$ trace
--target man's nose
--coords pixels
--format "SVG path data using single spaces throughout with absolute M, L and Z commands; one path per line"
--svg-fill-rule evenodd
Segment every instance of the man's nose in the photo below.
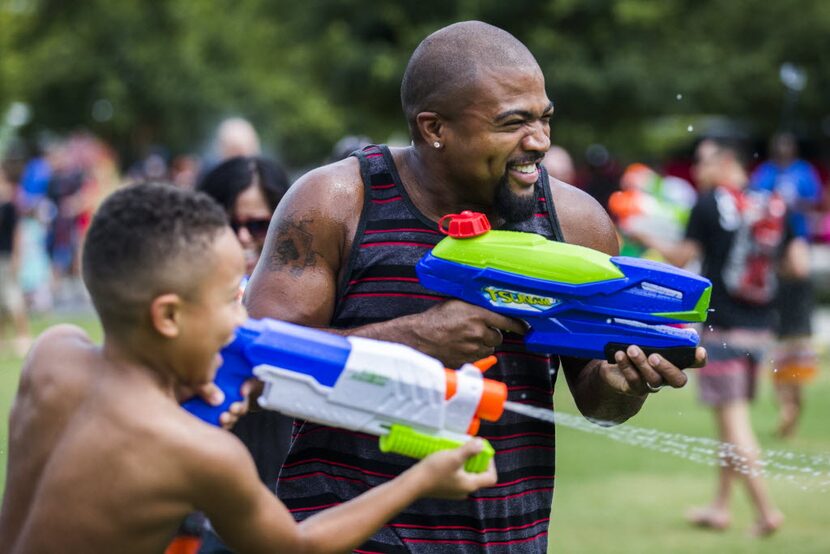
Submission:
M 524 149 L 530 151 L 547 152 L 551 145 L 548 126 L 540 121 L 535 121 L 524 139 L 523 144 Z

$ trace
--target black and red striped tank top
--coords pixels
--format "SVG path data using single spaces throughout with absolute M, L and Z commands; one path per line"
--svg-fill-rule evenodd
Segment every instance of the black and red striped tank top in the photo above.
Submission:
M 545 553 L 554 482 L 555 433 L 551 425 L 507 412 L 497 423 L 482 422 L 479 435 L 488 439 L 496 450 L 495 460 L 500 480 L 495 487 L 480 490 L 465 501 L 420 500 L 391 521 L 356 552 L 408 553 L 469 552 L 506 553 Z M 418 260 L 442 238 L 436 223 L 423 216 L 408 197 L 387 147 L 372 145 L 357 153 L 365 188 L 365 202 L 347 270 L 339 286 L 332 327 L 349 328 L 421 312 L 446 299 L 420 286 L 414 268 Z M 293 443 L 279 479 L 277 494 L 298 520 L 348 500 L 397 475 L 414 463 L 410 458 L 380 453 L 377 437 L 305 422 L 295 424 Z M 486 376 L 507 383 L 510 400 L 551 408 L 558 359 L 525 351 L 521 337 L 506 333 L 503 345 L 495 351 L 499 363 L 488 371 Z M 555 241 L 562 238 L 547 183 L 547 176 L 543 168 L 536 189 L 538 201 L 535 216 L 509 229 L 537 233 Z

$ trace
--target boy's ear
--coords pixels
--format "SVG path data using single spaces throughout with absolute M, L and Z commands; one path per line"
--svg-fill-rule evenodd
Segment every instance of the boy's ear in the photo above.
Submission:
M 151 302 L 150 309 L 151 322 L 154 329 L 164 337 L 172 339 L 178 337 L 180 332 L 181 316 L 183 303 L 181 297 L 174 293 L 169 293 L 158 296 Z

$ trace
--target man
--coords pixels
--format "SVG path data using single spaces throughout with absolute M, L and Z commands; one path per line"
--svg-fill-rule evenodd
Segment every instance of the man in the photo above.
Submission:
M 803 253 L 807 243 L 794 237 L 788 222 L 784 200 L 774 195 L 745 193 L 748 182 L 737 145 L 724 139 L 705 139 L 696 150 L 695 177 L 703 193 L 690 214 L 685 239 L 677 245 L 644 236 L 639 237 L 648 246 L 659 250 L 670 263 L 681 266 L 696 258 L 702 258 L 702 274 L 712 281 L 711 313 L 701 340 L 711 354 L 710 362 L 699 371 L 700 398 L 703 403 L 712 407 L 723 447 L 716 497 L 708 507 L 691 510 L 687 518 L 695 525 L 720 531 L 731 524 L 730 502 L 732 486 L 736 479 L 742 479 L 757 514 L 752 533 L 759 536 L 771 534 L 782 524 L 783 517 L 770 500 L 758 468 L 758 444 L 750 422 L 749 403 L 755 395 L 758 367 L 763 362 L 766 346 L 771 342 L 774 319 L 773 303 L 779 266 L 781 272 L 795 276 L 807 273 Z
M 544 157 L 542 162 L 549 176 L 555 179 L 569 183 L 574 183 L 576 176 L 576 172 L 572 158 L 566 149 L 560 146 L 555 145 L 551 145 Z
M 24 298 L 19 279 L 23 250 L 21 218 L 16 203 L 16 185 L 8 178 L 4 167 L 0 166 L 0 350 L 13 352 L 22 358 L 28 350 L 31 342 L 29 331 L 29 323 Z M 13 335 L 7 344 L 5 335 L 7 318 L 11 324 Z
M 778 343 L 773 354 L 774 364 L 773 381 L 779 405 L 779 420 L 777 434 L 783 438 L 790 437 L 795 433 L 802 409 L 802 386 L 814 378 L 818 367 L 817 355 L 812 345 L 811 318 L 815 299 L 811 279 L 807 278 L 782 279 L 779 287 L 777 303 L 779 318 L 777 329 Z M 796 235 L 810 242 L 809 213 L 817 207 L 821 194 L 820 178 L 811 163 L 799 158 L 796 138 L 791 133 L 781 132 L 775 134 L 770 141 L 770 159 L 761 164 L 752 174 L 750 188 L 778 192 L 787 203 L 790 213 L 790 219 Z M 803 249 L 804 264 L 809 264 L 809 249 Z
M 495 227 L 539 233 L 551 239 L 565 240 L 614 254 L 618 248 L 613 227 L 603 209 L 583 192 L 549 177 L 540 163 L 549 146 L 549 120 L 553 113 L 539 66 L 528 49 L 507 32 L 480 22 L 465 22 L 449 26 L 427 37 L 413 53 L 403 78 L 401 96 L 413 143 L 407 148 L 366 147 L 355 156 L 310 172 L 293 185 L 275 214 L 263 254 L 245 295 L 251 315 L 276 317 L 312 326 L 336 328 L 338 332 L 402 342 L 440 359 L 450 368 L 496 353 L 499 362 L 487 376 L 508 383 L 510 399 L 550 407 L 558 358 L 527 353 L 522 344 L 523 323 L 468 304 L 438 296 L 419 285 L 413 266 L 441 237 L 436 223 L 441 216 L 467 209 L 486 213 Z M 450 548 L 479 552 L 546 552 L 554 473 L 554 432 L 550 426 L 508 413 L 496 424 L 482 425 L 480 434 L 493 442 L 501 483 L 463 503 L 420 502 L 361 546 L 361 552 L 435 552 Z M 296 432 L 276 490 L 299 520 L 401 472 L 411 461 L 380 453 L 371 437 L 305 423 Z M 562 358 L 564 370 L 579 409 L 587 416 L 605 422 L 622 422 L 640 409 L 649 391 L 667 384 L 679 388 L 687 381 L 682 371 L 655 355 L 648 360 L 636 346 L 617 354 L 618 364 Z

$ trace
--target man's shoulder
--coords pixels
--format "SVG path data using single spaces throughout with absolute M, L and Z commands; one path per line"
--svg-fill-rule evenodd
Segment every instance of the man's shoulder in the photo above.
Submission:
M 616 254 L 618 249 L 618 243 L 615 229 L 606 211 L 599 202 L 586 192 L 574 186 L 549 176 L 549 184 L 557 215 L 566 241 L 596 249 L 609 253 Z
M 342 160 L 315 168 L 305 173 L 293 184 L 289 190 L 297 190 L 304 194 L 319 191 L 335 192 L 342 191 L 354 193 L 363 188 L 359 160 L 355 157 L 351 156 Z

